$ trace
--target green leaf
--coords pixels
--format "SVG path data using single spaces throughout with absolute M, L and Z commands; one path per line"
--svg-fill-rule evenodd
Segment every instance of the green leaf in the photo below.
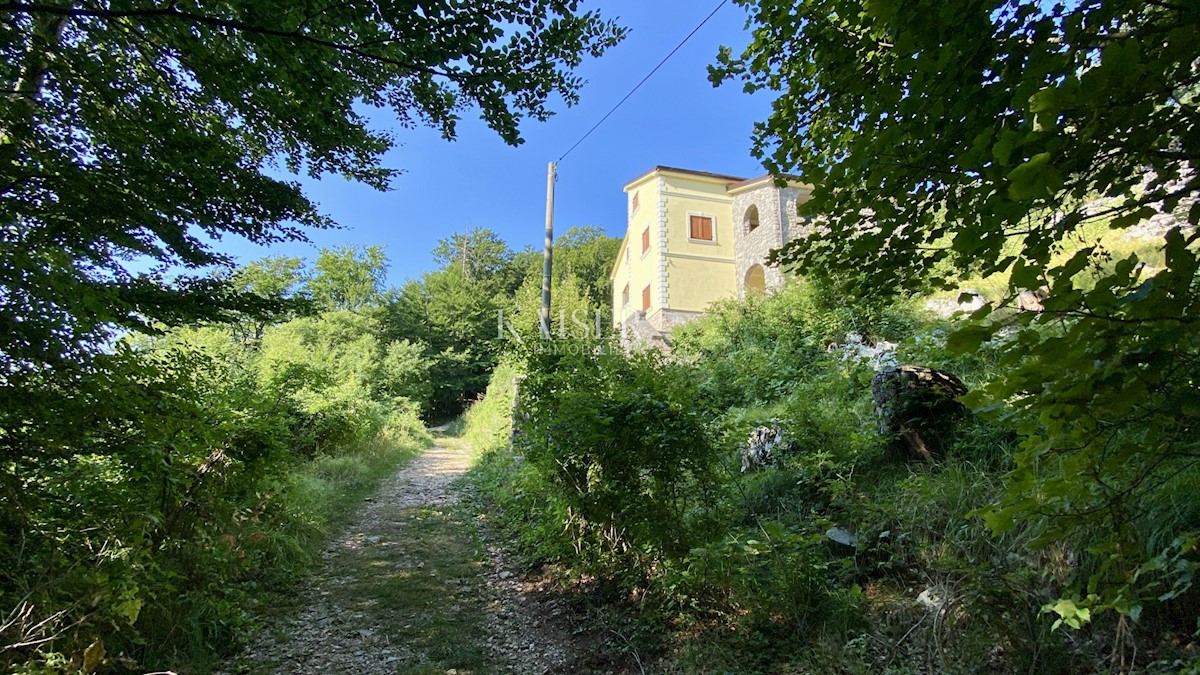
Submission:
M 1051 165 L 1049 153 L 1044 152 L 1033 156 L 1029 160 L 1012 170 L 1008 175 L 1009 182 L 1008 193 L 1011 198 L 1018 201 L 1039 197 L 1049 197 L 1062 187 L 1062 178 L 1056 168 Z
M 897 0 L 867 0 L 864 4 L 864 9 L 867 15 L 886 25 L 897 15 L 900 10 L 901 3 Z
M 947 339 L 947 348 L 954 353 L 965 353 L 972 352 L 978 349 L 982 343 L 990 339 L 995 333 L 995 327 L 990 325 L 974 324 L 969 324 L 959 328 L 951 333 Z
M 1154 288 L 1154 279 L 1150 278 L 1142 283 L 1133 291 L 1125 295 L 1118 299 L 1117 304 L 1122 306 L 1127 305 L 1145 300 L 1150 295 Z
M 1037 289 L 1041 284 L 1041 276 L 1042 270 L 1041 266 L 1036 264 L 1030 265 L 1024 258 L 1018 258 L 1015 262 L 1012 268 L 1010 278 L 1010 286 L 1015 289 Z
M 993 147 L 993 157 L 1000 166 L 1008 166 L 1013 152 L 1017 147 L 1023 135 L 1015 131 L 1006 129 L 1000 135 L 999 139 Z
M 83 659 L 83 663 L 81 669 L 82 673 L 90 673 L 94 672 L 103 664 L 106 653 L 106 651 L 102 641 L 98 639 L 93 642 L 84 650 Z

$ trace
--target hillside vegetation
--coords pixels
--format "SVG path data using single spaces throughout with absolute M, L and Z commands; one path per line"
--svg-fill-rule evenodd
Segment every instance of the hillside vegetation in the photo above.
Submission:
M 1192 497 L 1200 479 L 1190 454 L 1124 457 L 1124 469 L 1107 463 L 1101 476 L 1085 466 L 1021 466 L 1031 437 L 1028 420 L 1002 402 L 941 423 L 941 459 L 934 463 L 907 461 L 878 427 L 870 383 L 881 364 L 868 345 L 896 342 L 894 359 L 955 372 L 972 391 L 985 390 L 1005 365 L 1006 336 L 955 349 L 946 345 L 957 324 L 928 318 L 915 302 L 846 300 L 826 286 L 812 281 L 792 283 L 777 294 L 718 304 L 707 316 L 675 332 L 673 355 L 593 344 L 591 349 L 535 348 L 513 353 L 494 374 L 487 398 L 467 413 L 468 435 L 483 452 L 474 476 L 495 507 L 489 515 L 509 530 L 532 568 L 548 564 L 584 603 L 621 607 L 640 626 L 629 648 L 656 659 L 657 668 L 690 672 L 1110 672 L 1174 672 L 1200 664 L 1194 638 L 1200 597 L 1192 585 L 1200 508 Z M 778 426 L 786 438 L 771 466 L 743 471 L 739 449 L 760 426 Z M 1157 430 L 1129 424 L 1112 442 L 1148 443 Z M 1063 333 L 1061 322 L 1047 318 L 1028 325 L 1050 341 Z M 1053 504 L 1091 494 L 1096 510 L 1059 511 Z M 996 513 L 1031 501 L 1046 505 L 1004 521 Z M 520 374 L 516 434 L 509 445 L 514 377 Z
M 475 230 L 447 239 L 434 254 L 443 267 L 397 289 L 384 289 L 387 260 L 380 247 L 325 250 L 308 267 L 299 259 L 267 257 L 213 281 L 262 299 L 274 312 L 235 314 L 229 320 L 156 327 L 122 336 L 87 359 L 9 375 L 0 395 L 0 670 L 19 672 L 143 672 L 153 670 L 207 670 L 241 646 L 265 613 L 287 605 L 296 581 L 312 564 L 328 536 L 383 479 L 430 444 L 424 420 L 454 413 L 481 391 L 504 344 L 496 335 L 497 317 L 536 317 L 535 285 L 540 287 L 540 255 L 513 251 L 488 230 Z M 560 287 L 599 296 L 594 261 L 614 257 L 616 242 L 595 228 L 576 228 L 558 241 Z

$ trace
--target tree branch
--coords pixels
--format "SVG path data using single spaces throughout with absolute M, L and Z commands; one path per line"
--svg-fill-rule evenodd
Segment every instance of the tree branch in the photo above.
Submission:
M 1179 5 L 1161 0 L 1145 0 L 1145 4 L 1173 11 L 1184 11 L 1188 8 L 1183 5 Z
M 63 7 L 19 2 L 0 3 L 0 13 L 35 15 L 39 14 L 73 18 L 95 18 L 107 21 L 114 21 L 124 18 L 160 18 L 187 21 L 238 32 L 276 37 L 317 46 L 356 56 L 369 61 L 397 66 L 411 71 L 449 79 L 459 83 L 487 77 L 483 75 L 441 70 L 368 52 L 355 45 L 342 43 L 295 31 L 279 30 L 240 21 L 181 11 L 172 6 L 161 8 L 130 10 L 114 10 L 96 9 L 67 6 Z

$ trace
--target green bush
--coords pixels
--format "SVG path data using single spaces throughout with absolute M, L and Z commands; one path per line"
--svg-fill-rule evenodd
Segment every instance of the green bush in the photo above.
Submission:
M 287 585 L 310 559 L 345 496 L 359 494 L 388 473 L 426 437 L 414 402 L 393 396 L 381 383 L 385 353 L 357 332 L 358 319 L 345 315 L 296 321 L 268 331 L 262 351 L 238 340 L 229 328 L 185 328 L 157 338 L 126 341 L 84 366 L 64 366 L 11 379 L 0 386 L 0 450 L 4 459 L 0 466 L 0 611 L 0 629 L 0 667 L 78 670 L 90 645 L 104 646 L 110 665 L 131 668 L 198 667 L 236 645 L 253 619 L 253 603 L 267 590 Z
M 472 405 L 463 415 L 464 433 L 465 438 L 477 455 L 507 450 L 512 434 L 513 424 L 514 396 L 519 380 L 523 379 L 517 366 L 512 360 L 505 360 L 500 363 L 493 372 L 484 398 Z
M 690 670 L 881 672 L 1093 672 L 1145 648 L 1140 664 L 1195 663 L 1195 655 L 1169 645 L 1195 630 L 1196 472 L 1183 457 L 1193 438 L 1180 432 L 1193 411 L 1180 369 L 1157 383 L 1150 367 L 1134 364 L 1135 389 L 1147 397 L 1137 402 L 1117 390 L 1129 378 L 1106 365 L 1105 346 L 1071 326 L 1017 316 L 1013 337 L 1002 339 L 944 322 L 918 322 L 908 306 L 858 308 L 838 302 L 819 285 L 800 283 L 772 295 L 716 305 L 710 314 L 675 331 L 673 358 L 651 353 L 533 351 L 525 360 L 521 415 L 527 415 L 515 451 L 507 451 L 512 375 L 507 372 L 491 397 L 471 412 L 481 446 L 500 449 L 483 455 L 477 476 L 534 561 L 554 561 L 630 592 L 647 626 L 680 628 L 675 666 Z M 950 370 L 965 380 L 980 411 L 948 426 L 940 464 L 898 463 L 886 453 L 870 398 L 871 365 L 829 349 L 850 334 L 898 343 L 897 360 Z M 741 474 L 737 447 L 760 425 L 779 426 L 786 438 L 773 466 Z M 1079 415 L 1090 391 L 1129 406 L 1119 429 Z M 1072 391 L 1044 390 L 1041 374 L 1053 353 L 1077 370 Z M 1132 345 L 1133 351 L 1181 369 L 1188 352 L 1168 355 L 1154 344 Z M 1063 341 L 1078 344 L 1097 372 L 1075 356 L 1062 357 Z M 1163 422 L 1153 430 L 1129 418 L 1138 409 Z M 1052 434 L 1081 444 L 1057 449 L 1045 444 Z M 1040 411 L 1031 404 L 1039 399 L 1054 404 Z M 1032 383 L 1019 392 L 1012 381 Z
M 869 342 L 902 340 L 912 334 L 915 321 L 911 308 L 904 304 L 874 306 L 867 303 L 848 303 L 832 294 L 827 286 L 816 281 L 792 282 L 771 296 L 751 295 L 744 300 L 730 300 L 714 303 L 703 318 L 679 328 L 673 333 L 672 340 L 676 354 L 695 361 L 706 399 L 720 408 L 767 403 L 788 397 L 796 385 L 812 377 L 820 377 L 831 346 L 845 341 L 848 335 L 855 334 Z
M 704 401 L 688 372 L 666 361 L 657 351 L 640 352 L 627 356 L 610 348 L 581 353 L 531 355 L 519 405 L 530 418 L 520 426 L 519 449 L 526 459 L 556 491 L 556 497 L 566 505 L 567 518 L 562 527 L 586 563 L 610 570 L 624 569 L 645 570 L 651 560 L 678 559 L 706 536 L 704 518 L 697 518 L 692 505 L 706 501 L 716 486 L 716 450 L 706 433 Z M 622 563 L 631 558 L 642 562 L 631 568 Z

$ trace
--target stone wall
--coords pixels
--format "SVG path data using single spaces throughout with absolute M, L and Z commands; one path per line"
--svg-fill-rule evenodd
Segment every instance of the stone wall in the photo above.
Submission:
M 658 309 L 650 312 L 646 319 L 651 325 L 664 334 L 668 334 L 676 327 L 689 322 L 703 315 L 703 313 L 690 311 L 671 309 Z
M 669 333 L 675 328 L 698 318 L 704 313 L 679 310 L 663 310 L 659 309 L 651 312 L 635 311 L 626 316 L 619 325 L 621 346 L 627 351 L 637 348 L 651 347 L 670 353 Z
M 783 213 L 787 214 L 787 220 L 784 235 L 785 243 L 810 235 L 814 227 L 809 221 L 798 214 L 798 206 L 809 200 L 811 193 L 809 189 L 788 187 L 781 190 L 781 196 L 783 203 Z
M 747 291 L 746 279 L 755 265 L 761 265 L 767 291 L 783 285 L 784 276 L 778 268 L 768 265 L 766 261 L 770 252 L 797 237 L 806 234 L 809 229 L 797 214 L 797 205 L 808 199 L 808 191 L 802 188 L 779 188 L 768 182 L 758 187 L 735 194 L 733 198 L 735 245 L 735 272 L 737 280 L 739 298 L 744 298 Z M 758 209 L 759 224 L 752 232 L 749 228 L 748 214 L 752 205 Z

